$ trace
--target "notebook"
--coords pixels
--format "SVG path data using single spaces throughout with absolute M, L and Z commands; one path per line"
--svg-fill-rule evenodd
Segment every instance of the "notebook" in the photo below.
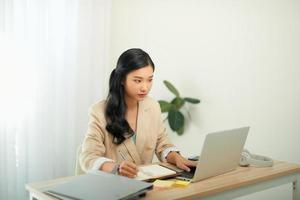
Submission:
M 77 176 L 66 182 L 45 188 L 43 191 L 45 193 L 52 196 L 59 197 L 59 199 L 70 200 L 78 200 L 82 199 L 87 200 L 92 200 L 107 199 L 111 200 L 118 199 L 127 199 L 138 198 L 141 196 L 145 195 L 146 191 L 152 189 L 153 185 L 147 182 L 130 179 L 122 176 L 119 176 L 104 172 L 100 171 L 95 172 L 83 175 Z
M 159 179 L 163 179 L 177 176 L 178 174 L 178 172 L 174 170 L 161 165 L 162 164 L 150 164 L 152 165 L 141 166 L 139 167 L 139 171 L 137 175 L 137 177 L 135 177 L 135 180 L 144 180 L 144 181 L 148 180 Z

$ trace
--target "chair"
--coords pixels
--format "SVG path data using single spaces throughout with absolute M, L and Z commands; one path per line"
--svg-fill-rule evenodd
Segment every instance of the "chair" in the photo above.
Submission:
M 75 171 L 75 175 L 80 175 L 85 173 L 82 169 L 80 165 L 79 158 L 80 154 L 82 150 L 82 146 L 81 144 L 77 147 L 76 154 L 76 160 Z

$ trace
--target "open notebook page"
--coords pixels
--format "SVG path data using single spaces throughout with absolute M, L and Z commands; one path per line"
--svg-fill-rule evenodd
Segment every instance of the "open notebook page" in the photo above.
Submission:
M 151 165 L 143 166 L 139 167 L 139 171 L 136 178 L 134 179 L 139 180 L 146 180 L 150 179 L 163 177 L 171 175 L 175 175 L 176 173 L 176 172 L 165 167 L 161 166 L 157 164 L 155 164 Z

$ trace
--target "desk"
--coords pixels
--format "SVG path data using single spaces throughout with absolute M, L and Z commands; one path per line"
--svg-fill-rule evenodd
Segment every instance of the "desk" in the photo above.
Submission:
M 217 200 L 222 200 L 231 199 L 267 189 L 288 183 L 292 183 L 293 191 L 293 200 L 300 200 L 300 165 L 288 163 L 280 161 L 275 161 L 274 166 L 267 168 L 239 167 L 235 170 L 225 174 L 206 179 L 196 183 L 192 183 L 186 187 L 182 188 L 173 188 L 161 190 L 155 188 L 147 193 L 143 200 L 152 199 L 194 199 Z M 30 194 L 31 199 L 35 198 L 38 199 L 53 200 L 54 198 L 40 192 L 41 189 L 72 179 L 72 177 L 65 177 L 53 180 L 27 184 L 26 187 Z

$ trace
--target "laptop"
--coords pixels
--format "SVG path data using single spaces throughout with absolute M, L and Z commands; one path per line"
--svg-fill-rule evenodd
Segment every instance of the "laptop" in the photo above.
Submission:
M 87 174 L 82 175 L 73 177 L 72 179 L 56 185 L 51 185 L 43 189 L 43 192 L 51 196 L 64 200 L 95 200 L 104 199 L 115 200 L 120 199 L 124 200 L 131 199 L 138 199 L 146 195 L 146 192 L 152 189 L 153 186 L 152 183 L 148 183 L 141 181 L 131 179 L 126 177 L 114 175 L 109 173 L 104 172 L 99 170 L 100 171 L 92 171 Z
M 244 127 L 235 129 L 228 130 L 207 134 L 203 145 L 201 153 L 199 157 L 198 162 L 196 167 L 192 168 L 190 172 L 183 171 L 180 175 L 176 178 L 185 180 L 189 180 L 192 182 L 197 182 L 204 179 L 214 176 L 222 174 L 236 169 L 238 165 L 244 145 L 245 144 L 249 129 L 249 127 Z

